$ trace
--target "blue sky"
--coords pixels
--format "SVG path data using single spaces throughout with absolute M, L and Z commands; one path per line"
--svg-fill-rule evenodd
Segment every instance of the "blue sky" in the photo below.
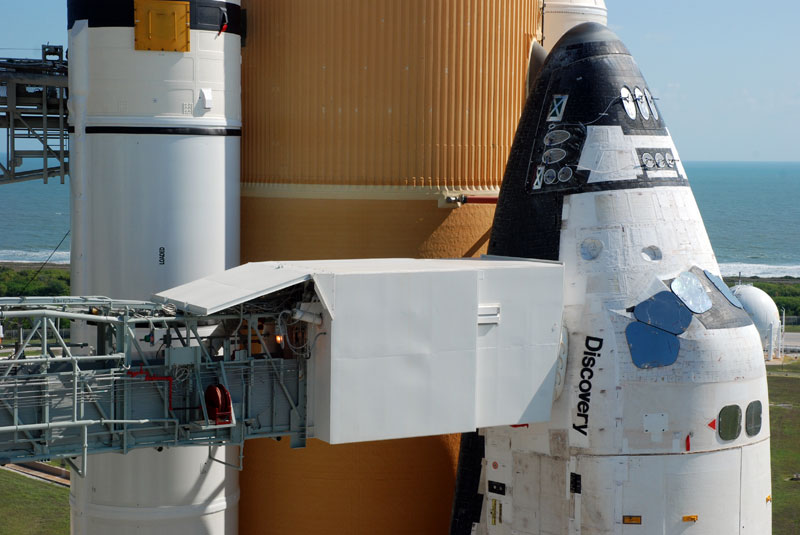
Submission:
M 796 56 L 800 48 L 800 3 L 796 0 L 776 0 L 766 3 L 746 2 L 742 0 L 663 0 L 606 0 L 609 11 L 609 25 L 624 41 L 635 57 L 659 105 L 683 160 L 747 160 L 800 161 L 800 61 Z M 0 20 L 6 21 L 0 36 L 0 56 L 37 55 L 41 43 L 66 44 L 66 0 L 26 0 L 22 2 L 3 1 L 0 5 Z M 8 50 L 11 46 L 29 50 Z
M 747 160 L 800 161 L 800 62 L 796 55 L 800 49 L 800 3 L 795 0 L 776 0 L 761 3 L 738 0 L 668 0 L 664 1 L 606 0 L 609 11 L 609 27 L 618 34 L 634 56 L 653 92 L 683 160 Z

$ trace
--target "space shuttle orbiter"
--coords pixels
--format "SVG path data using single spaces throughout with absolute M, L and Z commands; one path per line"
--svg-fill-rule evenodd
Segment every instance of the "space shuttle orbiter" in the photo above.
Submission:
M 565 265 L 564 322 L 568 348 L 549 423 L 489 428 L 463 436 L 451 534 L 698 534 L 771 533 L 769 422 L 766 375 L 758 334 L 744 310 L 719 276 L 719 269 L 677 150 L 648 86 L 628 50 L 614 33 L 597 23 L 584 23 L 567 32 L 549 53 L 522 114 L 504 176 L 489 247 L 491 255 L 557 260 Z

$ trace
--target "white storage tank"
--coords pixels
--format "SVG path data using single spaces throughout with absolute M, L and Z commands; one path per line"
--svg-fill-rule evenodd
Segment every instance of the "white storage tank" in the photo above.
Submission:
M 70 0 L 68 6 L 70 85 L 72 252 L 72 294 L 133 299 L 147 299 L 154 293 L 239 264 L 239 194 L 241 111 L 240 85 L 241 10 L 239 1 L 192 0 L 188 1 L 144 0 L 105 2 Z M 209 459 L 208 447 L 161 450 L 141 449 L 124 455 L 106 454 L 90 456 L 86 478 L 73 477 L 71 496 L 73 534 L 142 533 L 154 534 L 237 533 L 238 471 Z M 236 461 L 237 450 L 218 450 L 215 457 Z
M 781 321 L 777 306 L 773 300 L 766 292 L 752 285 L 737 285 L 732 290 L 733 294 L 737 297 L 750 316 L 758 330 L 767 360 L 769 360 L 775 356 L 779 357 L 779 345 L 781 333 Z

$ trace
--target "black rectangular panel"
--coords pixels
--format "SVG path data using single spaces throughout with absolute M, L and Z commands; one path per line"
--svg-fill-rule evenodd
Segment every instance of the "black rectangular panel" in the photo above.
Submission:
M 488 484 L 488 490 L 489 492 L 501 495 L 505 495 L 506 491 L 506 486 L 504 483 L 489 481 Z

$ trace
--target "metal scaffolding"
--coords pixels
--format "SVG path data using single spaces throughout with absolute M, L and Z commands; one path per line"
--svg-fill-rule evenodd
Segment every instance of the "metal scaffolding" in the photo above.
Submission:
M 68 161 L 67 106 L 67 62 L 63 56 L 63 46 L 42 45 L 42 60 L 9 58 L 0 58 L 0 129 L 6 130 L 5 162 L 0 161 L 0 184 L 43 179 L 46 184 L 49 178 L 59 177 L 62 184 L 69 169 Z
M 91 297 L 58 297 L 50 298 L 0 298 L 0 320 L 8 331 L 27 333 L 0 362 L 0 464 L 65 457 L 82 476 L 86 471 L 88 454 L 127 451 L 137 448 L 201 445 L 241 444 L 247 438 L 289 436 L 293 446 L 303 446 L 307 436 L 306 411 L 306 368 L 308 355 L 280 348 L 274 341 L 276 331 L 302 338 L 303 325 L 286 325 L 274 301 L 250 303 L 212 315 L 200 316 L 177 312 L 174 308 L 149 302 L 123 301 Z M 68 320 L 73 339 L 91 340 L 91 344 L 74 342 L 60 334 Z

